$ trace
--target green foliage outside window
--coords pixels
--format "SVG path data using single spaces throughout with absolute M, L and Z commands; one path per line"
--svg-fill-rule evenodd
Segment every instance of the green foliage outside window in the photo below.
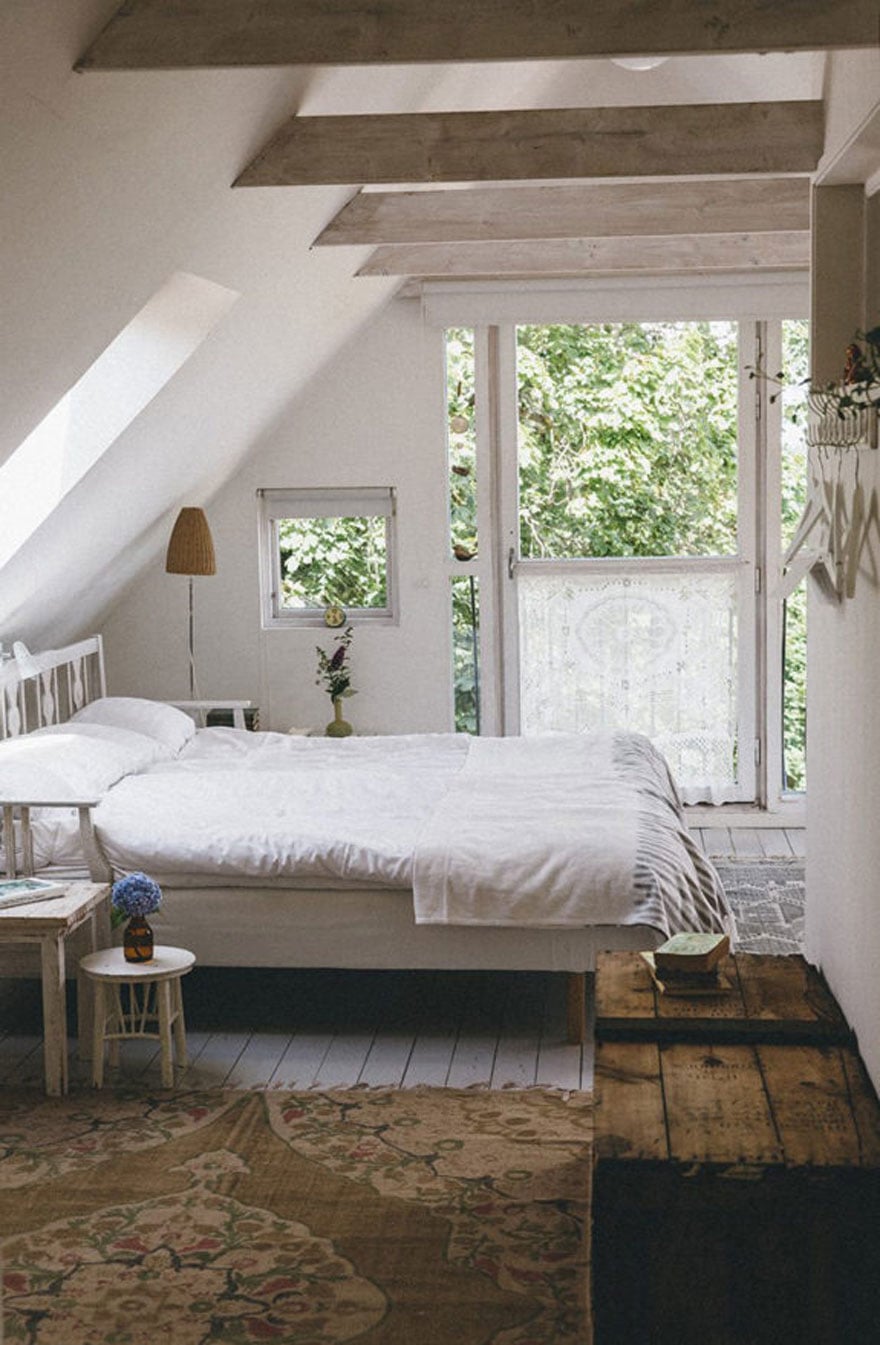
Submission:
M 518 328 L 518 382 L 521 548 L 524 558 L 552 558 L 729 554 L 736 551 L 737 491 L 736 430 L 737 406 L 737 332 L 733 323 L 571 325 Z M 447 382 L 450 459 L 450 515 L 452 548 L 476 548 L 476 502 L 473 425 L 474 391 L 473 332 L 457 328 L 447 333 Z M 477 670 L 470 631 L 471 595 L 467 583 L 455 580 L 452 594 L 456 728 L 474 732 Z
M 805 503 L 807 478 L 806 426 L 807 422 L 806 384 L 809 370 L 809 329 L 806 320 L 784 322 L 782 326 L 783 348 L 783 390 L 780 400 L 782 415 L 782 485 L 781 496 L 782 544 L 784 549 L 792 538 Z M 792 792 L 806 789 L 806 664 L 807 642 L 806 585 L 802 584 L 786 602 L 784 612 L 783 714 L 783 787 Z
M 477 552 L 477 504 L 474 359 L 473 331 L 468 329 L 450 329 L 446 335 L 446 352 L 448 436 L 450 517 L 451 541 L 454 553 L 464 558 Z
M 314 608 L 322 610 L 332 604 L 348 612 L 361 608 L 381 608 L 387 605 L 386 530 L 384 517 L 332 517 L 279 519 L 278 526 L 282 589 L 282 606 L 289 608 Z
M 450 530 L 452 555 L 463 562 L 477 554 L 477 509 L 474 335 L 471 329 L 451 329 L 446 332 L 447 426 Z M 479 664 L 478 647 L 479 609 L 477 580 L 472 574 L 453 577 L 451 586 L 453 657 L 454 717 L 456 732 L 479 733 Z
M 737 552 L 737 433 L 738 361 L 736 324 L 728 322 L 667 323 L 529 326 L 518 328 L 519 481 L 522 555 L 531 559 L 618 556 L 704 556 Z M 466 416 L 473 423 L 473 333 L 458 329 L 447 334 L 447 375 L 450 440 L 452 542 L 471 546 L 476 537 L 476 497 L 472 475 L 454 469 L 472 465 L 473 439 L 454 430 Z M 803 588 L 787 603 L 784 711 L 785 788 L 804 789 L 806 602 Z M 794 393 L 783 395 L 782 520 L 784 546 L 803 507 L 806 476 L 803 398 Z M 453 584 L 457 727 L 473 728 L 473 663 L 467 634 L 470 615 L 467 585 Z M 786 386 L 791 387 L 807 376 L 808 327 L 804 321 L 783 323 Z
M 653 323 L 518 328 L 520 507 L 521 552 L 527 559 L 626 556 L 700 556 L 736 553 L 737 545 L 737 328 L 729 322 Z
M 474 576 L 457 576 L 452 579 L 454 697 L 455 731 L 476 734 L 480 732 L 479 683 L 479 584 Z

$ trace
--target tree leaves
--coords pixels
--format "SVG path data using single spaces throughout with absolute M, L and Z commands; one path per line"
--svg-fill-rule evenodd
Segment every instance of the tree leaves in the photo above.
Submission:
M 518 328 L 520 536 L 523 557 L 556 558 L 729 554 L 736 551 L 737 477 L 737 343 L 734 323 L 658 323 L 525 327 Z

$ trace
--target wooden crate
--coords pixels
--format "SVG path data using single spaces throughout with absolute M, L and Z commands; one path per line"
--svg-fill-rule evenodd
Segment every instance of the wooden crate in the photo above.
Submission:
M 596 1135 L 593 1172 L 593 1300 L 596 1345 L 839 1345 L 877 1339 L 880 1316 L 880 1108 L 854 1046 L 729 1040 L 730 1017 L 722 1017 L 721 1040 L 681 1040 L 663 1012 L 656 1040 L 600 1040 L 596 1061 Z M 597 977 L 597 1000 L 617 1005 L 601 982 L 609 969 L 604 958 Z M 792 969 L 767 966 L 763 979 L 788 978 Z M 828 1021 L 825 987 L 819 1001 L 820 1033 Z M 780 1023 L 806 1021 L 785 1007 Z M 634 1015 L 641 1034 L 648 1014 Z M 815 984 L 807 975 L 807 993 L 812 1000 Z M 760 1002 L 777 1002 L 771 991 Z
M 725 959 L 721 969 L 730 992 L 716 997 L 683 998 L 659 993 L 639 953 L 602 953 L 597 960 L 596 993 L 596 1036 L 599 1041 L 638 1039 L 755 1042 L 847 1043 L 852 1035 L 843 1014 L 818 971 L 800 955 L 787 957 L 739 953 Z

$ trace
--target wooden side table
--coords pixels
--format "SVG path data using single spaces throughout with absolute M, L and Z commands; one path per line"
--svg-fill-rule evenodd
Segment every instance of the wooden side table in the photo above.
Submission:
M 75 881 L 58 897 L 0 911 L 0 945 L 39 945 L 42 990 L 45 1088 L 49 1095 L 58 1095 L 68 1091 L 68 1076 L 66 1001 L 66 942 L 70 935 L 84 927 L 92 951 L 110 940 L 109 885 Z M 77 987 L 80 1057 L 88 1060 L 92 1042 L 91 996 L 86 989 L 82 974 L 78 972 Z M 30 974 L 23 966 L 21 974 Z
M 134 1039 L 151 1039 L 160 1041 L 162 1084 L 172 1088 L 174 1081 L 174 1062 L 181 1068 L 186 1066 L 186 1046 L 181 979 L 195 964 L 195 955 L 187 949 L 157 945 L 152 960 L 142 963 L 126 962 L 122 948 L 108 948 L 90 954 L 79 963 L 84 974 L 93 983 L 95 992 L 92 1064 L 94 1086 L 101 1087 L 103 1083 L 105 1043 L 109 1043 L 111 1064 L 118 1063 L 119 1043 Z
M 647 969 L 631 954 L 605 954 L 598 960 L 595 1136 L 592 1203 L 592 1291 L 596 1345 L 705 1345 L 826 1345 L 872 1338 L 880 1311 L 877 1245 L 880 1237 L 880 1109 L 841 1012 L 820 976 L 804 959 L 738 954 L 724 967 L 732 988 L 726 996 L 704 1000 L 656 994 Z

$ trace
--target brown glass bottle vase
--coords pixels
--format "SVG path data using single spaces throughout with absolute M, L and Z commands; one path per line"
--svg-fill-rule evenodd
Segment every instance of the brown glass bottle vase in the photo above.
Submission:
M 154 948 L 154 940 L 152 928 L 143 915 L 133 915 L 129 920 L 124 930 L 123 945 L 124 957 L 126 961 L 134 963 L 142 963 L 152 960 Z

